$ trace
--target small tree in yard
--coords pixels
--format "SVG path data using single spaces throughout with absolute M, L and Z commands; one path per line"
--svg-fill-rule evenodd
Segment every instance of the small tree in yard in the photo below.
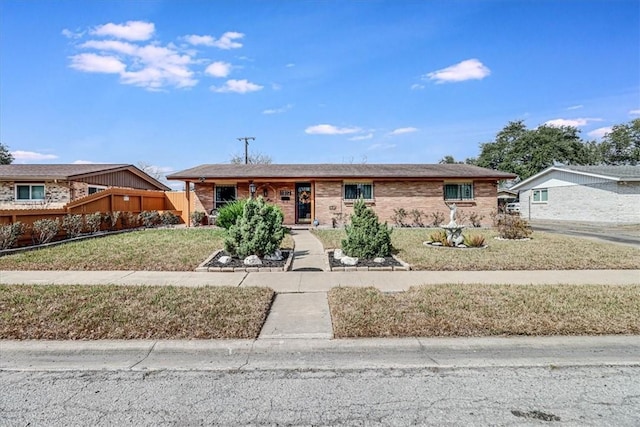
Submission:
M 342 248 L 345 253 L 352 257 L 366 258 L 385 257 L 390 255 L 392 250 L 391 239 L 391 235 L 392 229 L 388 227 L 386 223 L 381 224 L 377 216 L 373 210 L 366 207 L 364 200 L 358 200 L 354 205 L 354 212 L 351 216 L 351 225 L 345 226 L 347 237 L 342 243 Z
M 226 252 L 243 258 L 252 255 L 262 256 L 274 253 L 279 247 L 285 235 L 285 230 L 282 225 L 284 217 L 282 212 L 277 206 L 266 203 L 262 197 L 258 198 L 247 200 L 244 206 L 242 215 L 235 224 L 230 227 L 224 242 L 224 248 Z

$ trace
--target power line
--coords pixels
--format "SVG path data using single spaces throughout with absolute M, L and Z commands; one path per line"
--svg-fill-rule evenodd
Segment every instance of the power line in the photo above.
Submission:
M 248 164 L 248 150 L 249 140 L 254 140 L 257 138 L 253 137 L 238 137 L 237 140 L 246 142 L 245 143 L 245 164 Z

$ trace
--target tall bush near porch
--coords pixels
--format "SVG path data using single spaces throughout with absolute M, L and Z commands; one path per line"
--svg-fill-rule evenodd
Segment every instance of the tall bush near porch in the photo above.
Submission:
M 351 224 L 344 227 L 348 238 L 342 240 L 342 248 L 345 253 L 352 257 L 366 258 L 385 257 L 390 256 L 392 248 L 391 241 L 391 235 L 392 229 L 388 227 L 386 223 L 381 224 L 377 216 L 373 210 L 367 207 L 363 200 L 357 200 L 354 205 L 354 212 L 351 216 Z
M 266 203 L 262 197 L 248 200 L 244 205 L 242 215 L 235 224 L 230 227 L 224 242 L 224 249 L 229 253 L 243 258 L 252 255 L 262 256 L 274 253 L 279 247 L 285 235 L 285 230 L 282 225 L 284 217 L 282 212 L 277 206 Z

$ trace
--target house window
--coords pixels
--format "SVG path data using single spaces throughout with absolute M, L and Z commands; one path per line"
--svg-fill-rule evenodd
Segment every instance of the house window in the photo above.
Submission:
M 533 190 L 533 202 L 536 203 L 540 203 L 547 202 L 548 200 L 548 189 L 535 189 L 537 190 Z
M 373 183 L 344 183 L 344 200 L 356 200 L 361 198 L 365 200 L 373 200 Z
M 16 184 L 16 201 L 45 201 L 45 188 L 44 184 Z
M 106 189 L 106 187 L 89 186 L 88 189 L 88 194 L 91 195 L 96 193 L 100 191 L 102 191 Z
M 474 200 L 473 183 L 461 183 L 459 184 L 444 184 L 444 200 Z
M 216 185 L 215 192 L 215 208 L 218 209 L 230 202 L 236 200 L 236 186 L 230 186 Z

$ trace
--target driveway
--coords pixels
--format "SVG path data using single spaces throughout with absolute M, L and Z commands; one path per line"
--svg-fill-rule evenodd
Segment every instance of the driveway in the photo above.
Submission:
M 534 231 L 541 231 L 574 236 L 588 238 L 637 247 L 640 247 L 640 224 L 616 224 L 606 223 L 584 222 L 553 221 L 545 220 L 531 220 L 530 223 Z

